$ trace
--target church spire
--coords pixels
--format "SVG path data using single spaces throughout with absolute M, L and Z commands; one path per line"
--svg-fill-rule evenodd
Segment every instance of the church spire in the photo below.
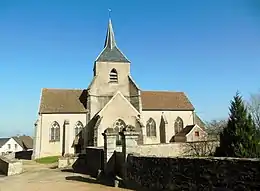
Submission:
M 111 10 L 109 10 L 109 19 L 107 31 L 104 47 L 103 51 L 102 51 L 98 57 L 97 56 L 96 62 L 130 62 L 117 46 L 115 38 L 114 29 L 113 31 L 112 21 L 110 17 L 110 14 Z
M 111 19 L 110 17 L 109 20 L 107 32 L 105 43 L 104 48 L 105 48 L 108 47 L 106 48 L 113 49 L 115 46 L 116 48 L 116 42 L 114 33 Z

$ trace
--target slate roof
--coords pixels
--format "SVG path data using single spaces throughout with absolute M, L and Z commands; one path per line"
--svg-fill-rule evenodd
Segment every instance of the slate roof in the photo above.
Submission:
M 84 100 L 84 98 L 88 97 L 83 95 L 87 92 L 84 91 L 86 90 L 74 89 L 50 89 L 44 88 L 42 89 L 40 105 L 39 109 L 39 113 L 85 113 L 87 112 L 86 107 L 86 100 Z
M 12 137 L 21 147 L 27 150 L 28 149 L 33 149 L 33 139 L 29 136 L 14 136 L 16 137 Z
M 102 52 L 100 54 L 96 60 L 96 62 L 130 62 L 117 46 L 115 38 L 115 35 L 113 30 L 112 23 L 111 19 L 109 19 L 109 22 L 106 37 L 104 48 Z
M 86 105 L 86 101 L 87 96 L 86 94 L 86 90 L 64 89 L 51 89 L 43 88 L 42 91 L 39 113 L 87 113 Z M 193 106 L 187 97 L 183 92 L 172 92 L 150 91 L 141 91 L 141 95 L 142 103 L 143 110 L 194 110 Z
M 143 110 L 194 110 L 194 108 L 193 106 L 184 92 L 180 92 L 160 91 L 142 91 L 141 94 L 142 104 Z
M 106 47 L 99 56 L 96 60 L 98 62 L 131 62 L 129 61 L 128 61 L 121 51 L 116 47 L 115 47 L 111 49 L 107 47 Z
M 194 122 L 195 121 L 194 123 L 198 125 L 198 126 L 204 130 L 205 130 L 205 124 L 197 114 L 195 114 Z
M 7 141 L 11 138 L 0 138 L 0 149 Z
M 185 136 L 192 130 L 195 125 L 187 125 L 187 126 L 180 131 L 180 132 L 175 135 L 176 136 Z

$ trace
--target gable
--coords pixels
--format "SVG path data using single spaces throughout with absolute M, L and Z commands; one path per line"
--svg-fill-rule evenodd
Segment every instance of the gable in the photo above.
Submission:
M 84 96 L 85 90 L 69 89 L 51 89 L 43 88 L 40 103 L 39 113 L 41 114 L 46 113 L 86 113 L 87 111 L 85 107 L 87 96 Z
M 206 131 L 205 131 L 200 127 L 198 125 L 194 125 L 192 129 L 185 135 L 188 136 L 192 133 L 196 131 L 198 131 L 206 135 L 207 135 Z
M 120 113 L 118 112 L 128 113 L 129 116 L 132 112 L 134 115 L 138 115 L 140 114 L 127 99 L 123 96 L 121 92 L 118 91 L 97 115 L 102 116 L 106 113 Z
M 142 105 L 143 110 L 188 110 L 193 111 L 194 107 L 193 106 L 184 92 L 179 92 L 161 91 L 141 91 L 141 95 Z
M 33 139 L 29 136 L 15 136 L 17 137 L 12 137 L 22 148 L 27 149 L 32 149 L 33 147 Z

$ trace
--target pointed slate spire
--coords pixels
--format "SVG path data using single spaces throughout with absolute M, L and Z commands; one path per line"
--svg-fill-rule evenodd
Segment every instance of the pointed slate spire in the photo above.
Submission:
M 112 21 L 109 17 L 109 20 L 106 37 L 103 51 L 101 53 L 96 60 L 96 61 L 101 62 L 130 62 L 117 46 L 115 38 L 115 34 L 114 33 L 112 23 Z
M 105 43 L 104 48 L 108 47 L 108 48 L 112 49 L 112 48 L 116 47 L 116 42 L 114 33 L 111 19 L 109 19 L 109 22 L 107 32 Z

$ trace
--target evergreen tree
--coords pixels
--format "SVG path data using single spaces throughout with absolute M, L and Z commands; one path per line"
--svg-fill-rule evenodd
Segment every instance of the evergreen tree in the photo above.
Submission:
M 244 104 L 241 96 L 237 93 L 234 98 L 231 102 L 229 118 L 227 126 L 220 135 L 220 146 L 216 152 L 216 156 L 235 157 L 257 157 L 260 155 L 258 154 L 259 142 L 255 125 L 250 114 L 248 114 L 247 109 Z

